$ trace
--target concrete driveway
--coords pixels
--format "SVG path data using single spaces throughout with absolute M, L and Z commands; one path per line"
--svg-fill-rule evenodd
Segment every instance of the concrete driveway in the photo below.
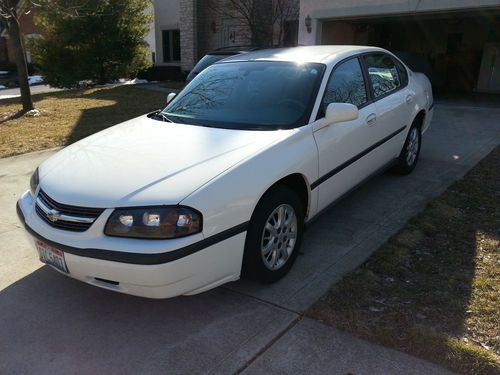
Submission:
M 290 274 L 279 283 L 264 286 L 241 280 L 200 295 L 166 300 L 147 300 L 99 289 L 67 278 L 40 264 L 17 223 L 15 202 L 20 193 L 27 189 L 29 177 L 36 165 L 53 153 L 49 151 L 0 160 L 0 374 L 111 373 L 179 373 L 272 373 L 393 374 L 443 374 L 446 370 L 399 352 L 373 345 L 300 315 L 347 272 L 354 269 L 432 199 L 465 173 L 500 142 L 500 109 L 444 105 L 437 105 L 434 122 L 424 138 L 420 164 L 412 175 L 405 177 L 384 174 L 373 179 L 320 217 L 305 235 L 303 250 Z

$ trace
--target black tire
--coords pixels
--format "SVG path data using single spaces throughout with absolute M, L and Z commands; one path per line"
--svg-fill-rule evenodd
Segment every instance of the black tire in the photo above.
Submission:
M 410 128 L 406 139 L 404 145 L 398 158 L 397 163 L 393 169 L 393 171 L 397 173 L 402 175 L 406 175 L 412 172 L 415 168 L 417 164 L 419 158 L 422 140 L 421 131 L 419 127 L 417 122 L 414 122 Z M 415 140 L 417 141 L 417 146 L 414 145 Z M 410 154 L 415 155 L 411 158 Z M 415 139 L 412 137 L 416 137 Z
M 276 282 L 287 274 L 293 265 L 298 254 L 301 244 L 304 226 L 304 212 L 303 205 L 295 192 L 285 186 L 278 186 L 265 194 L 261 199 L 256 208 L 251 218 L 247 234 L 245 245 L 242 269 L 243 276 L 249 279 L 265 283 L 269 283 Z M 284 216 L 289 218 L 292 223 L 291 207 L 293 209 L 296 219 L 296 234 L 293 246 L 288 256 L 284 256 L 285 250 L 288 254 L 293 238 L 287 236 L 285 232 L 292 233 L 293 231 L 284 224 L 282 227 L 286 229 L 282 232 L 275 231 L 277 237 L 272 237 L 269 230 L 265 229 L 268 220 L 273 220 L 270 215 L 281 207 L 283 208 Z M 276 248 L 276 265 L 277 269 L 271 269 L 269 264 L 273 263 L 274 255 L 268 256 L 266 262 L 263 249 L 272 242 L 272 248 Z M 275 218 L 279 217 L 279 213 L 275 213 Z M 285 261 L 280 266 L 279 261 Z

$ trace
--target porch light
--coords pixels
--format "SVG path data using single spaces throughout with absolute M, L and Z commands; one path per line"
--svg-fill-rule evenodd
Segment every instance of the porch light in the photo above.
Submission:
M 307 17 L 305 19 L 305 24 L 307 32 L 307 33 L 311 33 L 312 29 L 312 21 L 310 16 L 308 14 Z

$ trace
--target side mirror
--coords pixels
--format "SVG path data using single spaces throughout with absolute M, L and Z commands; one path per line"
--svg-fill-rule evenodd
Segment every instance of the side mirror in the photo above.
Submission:
M 167 104 L 171 102 L 177 94 L 172 92 L 168 94 L 167 99 Z
M 341 122 L 354 120 L 358 118 L 359 114 L 358 108 L 355 105 L 346 103 L 330 103 L 327 107 L 326 111 L 325 120 L 327 124 L 331 124 Z

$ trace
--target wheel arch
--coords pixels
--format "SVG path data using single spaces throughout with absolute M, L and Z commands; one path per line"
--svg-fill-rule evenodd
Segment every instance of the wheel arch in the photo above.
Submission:
M 415 116 L 412 123 L 416 123 L 418 127 L 421 132 L 423 131 L 423 127 L 425 123 L 426 112 L 424 109 L 420 109 Z
M 304 212 L 305 218 L 307 218 L 309 212 L 310 206 L 310 195 L 311 197 L 310 185 L 304 175 L 300 173 L 294 173 L 286 176 L 277 181 L 268 188 L 261 197 L 258 202 L 269 192 L 278 186 L 283 186 L 287 187 L 296 193 L 302 203 Z

